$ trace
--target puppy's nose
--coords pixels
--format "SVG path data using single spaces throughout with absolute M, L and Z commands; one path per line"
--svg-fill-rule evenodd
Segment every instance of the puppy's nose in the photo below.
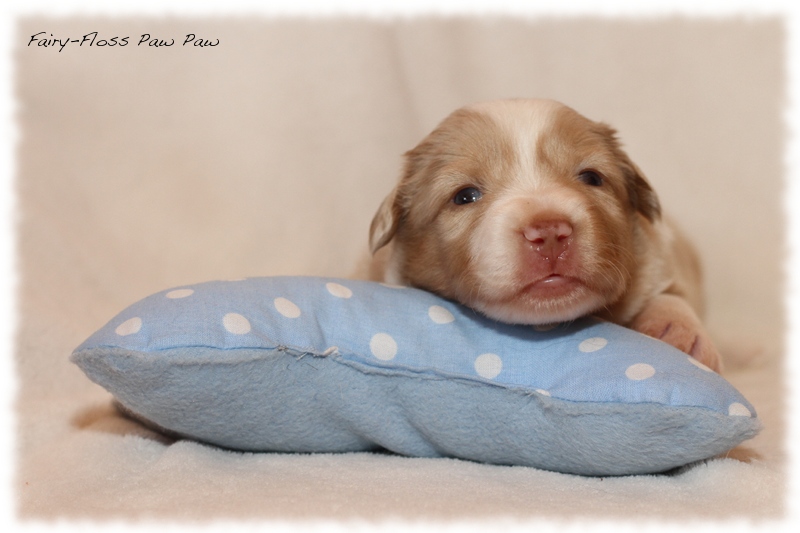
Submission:
M 549 220 L 545 221 L 535 222 L 525 227 L 523 230 L 524 237 L 533 245 L 533 249 L 542 257 L 551 261 L 556 259 L 564 253 L 570 244 L 573 231 L 571 224 L 562 220 Z

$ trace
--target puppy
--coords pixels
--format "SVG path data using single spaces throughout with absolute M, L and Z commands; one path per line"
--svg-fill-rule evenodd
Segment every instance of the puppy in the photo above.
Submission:
M 405 154 L 405 166 L 399 183 L 379 207 L 370 229 L 370 246 L 373 256 L 369 277 L 391 283 L 413 285 L 461 303 L 501 322 L 537 325 L 566 321 L 592 314 L 670 343 L 715 371 L 721 370 L 721 359 L 701 322 L 702 305 L 699 266 L 694 251 L 671 223 L 662 218 L 659 200 L 642 173 L 621 148 L 613 128 L 590 120 L 568 107 L 552 100 L 518 99 L 487 102 L 464 107 L 452 113 L 417 146 Z

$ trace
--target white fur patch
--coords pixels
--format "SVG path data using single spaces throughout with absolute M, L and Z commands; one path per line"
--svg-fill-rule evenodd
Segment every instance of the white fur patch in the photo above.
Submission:
M 471 106 L 471 108 L 488 116 L 513 140 L 516 160 L 514 163 L 516 172 L 513 178 L 529 191 L 537 189 L 546 183 L 541 175 L 537 172 L 535 156 L 538 142 L 542 132 L 547 130 L 555 122 L 557 109 L 564 108 L 562 104 L 552 100 L 542 99 L 534 99 L 523 101 L 503 101 L 487 102 Z

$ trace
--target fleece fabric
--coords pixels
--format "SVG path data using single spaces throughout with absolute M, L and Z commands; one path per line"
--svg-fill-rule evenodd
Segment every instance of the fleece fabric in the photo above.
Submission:
M 719 454 L 754 436 L 760 428 L 753 406 L 718 374 L 669 345 L 613 324 L 591 318 L 549 327 L 514 326 L 489 320 L 472 310 L 420 290 L 361 281 L 311 277 L 274 277 L 208 282 L 161 291 L 127 308 L 77 348 L 71 357 L 90 378 L 112 392 L 125 409 L 171 432 L 230 448 L 251 451 L 316 452 L 371 451 L 380 448 L 417 457 L 450 456 L 493 463 L 530 466 L 576 474 L 615 475 L 660 472 Z

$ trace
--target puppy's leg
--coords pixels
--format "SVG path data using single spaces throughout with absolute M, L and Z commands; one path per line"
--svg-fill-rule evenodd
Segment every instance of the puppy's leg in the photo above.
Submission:
M 669 294 L 660 294 L 651 300 L 639 314 L 629 324 L 630 328 L 665 342 L 685 352 L 716 372 L 721 372 L 722 368 L 721 357 L 703 326 L 698 316 L 686 300 L 678 296 Z

